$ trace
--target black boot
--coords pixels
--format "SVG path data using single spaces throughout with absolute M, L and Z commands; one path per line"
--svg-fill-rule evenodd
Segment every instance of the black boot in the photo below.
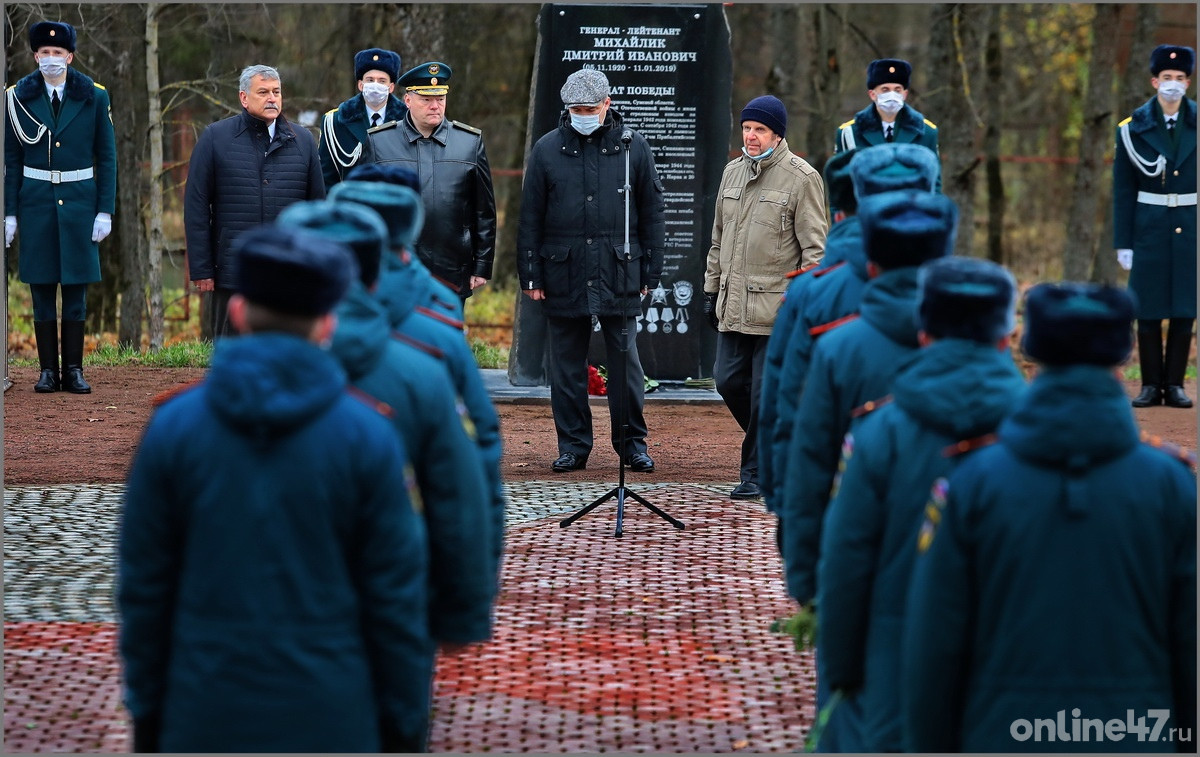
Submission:
M 1163 401 L 1163 351 L 1161 327 L 1161 321 L 1138 320 L 1137 332 L 1138 352 L 1143 384 L 1142 390 L 1132 402 L 1133 407 L 1141 408 L 1160 405 Z
M 1193 406 L 1192 400 L 1184 393 L 1183 386 L 1191 347 L 1192 327 L 1192 319 L 1171 319 L 1169 323 L 1166 346 L 1164 404 L 1171 407 L 1182 408 L 1189 408 Z
M 62 345 L 63 367 L 62 387 L 65 391 L 77 394 L 86 394 L 91 392 L 91 388 L 84 379 L 82 369 L 84 326 L 84 321 L 64 321 L 62 323 Z
M 40 377 L 34 388 L 37 393 L 53 393 L 60 389 L 59 372 L 58 326 L 57 321 L 34 321 L 36 343 L 41 371 Z

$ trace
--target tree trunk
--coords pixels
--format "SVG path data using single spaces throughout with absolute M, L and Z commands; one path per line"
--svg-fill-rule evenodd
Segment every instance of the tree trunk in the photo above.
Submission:
M 973 87 L 978 85 L 980 36 L 991 10 L 986 6 L 963 4 L 937 4 L 930 9 L 930 67 L 946 83 L 941 87 L 932 87 L 925 100 L 929 105 L 926 115 L 939 124 L 939 148 L 943 173 L 943 192 L 957 204 L 959 216 L 955 254 L 969 256 L 974 246 L 974 200 L 977 168 L 981 161 L 978 155 L 976 133 L 983 125 L 973 99 Z
M 987 259 L 1002 265 L 1006 260 L 1003 242 L 1006 202 L 1001 166 L 1001 129 L 1002 113 L 1000 104 L 993 99 L 988 113 L 984 141 L 988 213 L 987 222 Z M 1004 73 L 1001 43 L 1001 33 L 1004 20 L 1004 5 L 993 5 L 990 10 L 985 61 L 986 75 L 989 92 L 1003 92 Z
M 808 106 L 806 139 L 810 165 L 823 172 L 825 162 L 832 152 L 835 128 L 847 115 L 840 112 L 841 72 L 839 54 L 845 26 L 841 17 L 833 13 L 823 4 L 806 7 L 809 22 L 804 31 L 804 43 L 810 58 L 809 65 L 808 96 L 805 100 Z
M 1111 190 L 1110 183 L 1106 192 L 1102 179 L 1105 151 L 1113 133 L 1112 104 L 1113 62 L 1116 58 L 1117 32 L 1120 6 L 1112 4 L 1096 4 L 1092 30 L 1093 38 L 1079 147 L 1078 161 L 1067 221 L 1066 244 L 1063 255 L 1063 275 L 1065 280 L 1080 281 L 1089 279 L 1101 225 L 1100 208 L 1107 206 Z
M 164 346 L 164 316 L 162 270 L 162 255 L 164 243 L 163 224 L 163 193 L 162 186 L 163 160 L 163 134 L 159 71 L 159 13 L 161 6 L 156 3 L 148 3 L 145 12 L 146 54 L 146 69 L 149 119 L 150 185 L 148 229 L 149 344 L 150 351 L 158 351 Z

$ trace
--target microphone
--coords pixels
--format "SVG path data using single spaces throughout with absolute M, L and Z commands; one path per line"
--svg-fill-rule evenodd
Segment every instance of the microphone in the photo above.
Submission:
M 632 130 L 627 128 L 622 133 L 620 138 L 622 142 L 627 145 L 631 143 L 633 136 Z

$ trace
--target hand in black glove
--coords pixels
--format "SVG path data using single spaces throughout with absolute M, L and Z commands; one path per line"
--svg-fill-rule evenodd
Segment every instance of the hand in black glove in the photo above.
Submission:
M 715 312 L 718 294 L 705 292 L 704 297 L 703 312 L 707 321 L 714 330 L 718 330 L 718 318 Z

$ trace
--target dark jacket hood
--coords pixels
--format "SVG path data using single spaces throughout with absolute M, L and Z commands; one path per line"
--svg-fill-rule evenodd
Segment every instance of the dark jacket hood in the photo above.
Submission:
M 1042 367 L 1011 416 L 1002 423 L 998 431 L 1000 439 L 1019 456 L 1036 465 L 1081 471 L 1124 454 L 1141 442 L 1128 397 L 1110 368 L 1082 365 L 1062 367 Z
M 345 389 L 345 374 L 332 355 L 298 336 L 275 333 L 263 333 L 225 338 L 217 342 L 207 380 L 207 400 L 214 415 L 223 423 L 245 436 L 269 440 L 293 431 L 336 402 Z
M 352 383 L 376 368 L 383 357 L 390 339 L 390 329 L 387 309 L 370 294 L 361 284 L 356 282 L 337 308 L 338 323 L 330 350 L 346 371 Z
M 915 319 L 917 299 L 917 267 L 905 267 L 882 273 L 868 282 L 863 289 L 859 310 L 861 317 L 893 341 L 901 345 L 914 348 L 919 346 Z
M 969 439 L 993 431 L 1004 417 L 1010 412 L 1025 389 L 1025 382 L 1008 349 L 1001 352 L 995 346 L 962 339 L 943 339 L 919 350 L 906 360 L 893 382 L 892 395 L 897 405 L 923 425 L 959 439 Z

